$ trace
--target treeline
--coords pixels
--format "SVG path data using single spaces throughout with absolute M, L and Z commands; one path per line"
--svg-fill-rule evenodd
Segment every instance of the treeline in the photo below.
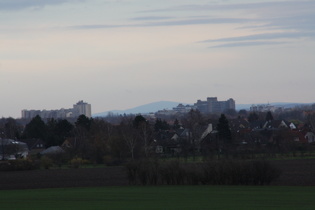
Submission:
M 221 161 L 210 161 L 195 163 L 185 163 L 177 160 L 165 161 L 156 160 L 146 160 L 132 161 L 127 164 L 128 177 L 130 185 L 135 185 L 139 184 L 146 185 L 267 185 L 279 178 L 281 172 L 269 162 L 264 160 L 246 161 L 225 160 Z
M 50 119 L 44 120 L 37 116 L 25 124 L 21 123 L 17 120 L 10 118 L 0 120 L 0 137 L 19 140 L 34 139 L 41 139 L 47 148 L 51 146 L 61 146 L 66 152 L 65 158 L 58 158 L 58 163 L 66 162 L 76 158 L 93 163 L 112 165 L 120 164 L 130 159 L 136 159 L 157 157 L 164 158 L 174 157 L 187 159 L 201 157 L 205 160 L 214 159 L 245 158 L 250 159 L 261 156 L 261 154 L 271 154 L 300 151 L 304 152 L 307 148 L 303 145 L 287 139 L 291 138 L 288 133 L 282 130 L 278 131 L 267 131 L 251 132 L 248 124 L 263 121 L 272 121 L 282 116 L 297 117 L 296 122 L 308 124 L 310 130 L 310 125 L 315 124 L 314 115 L 308 116 L 303 115 L 304 111 L 283 113 L 258 113 L 241 110 L 237 112 L 229 110 L 220 115 L 203 115 L 197 110 L 192 110 L 188 113 L 180 116 L 174 116 L 170 119 L 159 119 L 149 120 L 140 115 L 135 115 L 106 118 L 88 118 L 83 115 L 71 122 L 66 119 Z M 213 129 L 207 133 L 207 129 L 211 123 Z M 234 128 L 236 121 L 240 124 Z

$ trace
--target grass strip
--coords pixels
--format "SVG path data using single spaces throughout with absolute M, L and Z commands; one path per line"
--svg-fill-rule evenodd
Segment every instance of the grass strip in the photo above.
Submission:
M 79 188 L 52 189 L 14 190 L 0 191 L 0 201 L 1 209 L 104 209 L 200 209 L 253 209 L 257 210 L 262 209 L 273 209 L 282 210 L 297 209 L 301 210 L 306 209 L 315 209 L 314 194 L 315 196 L 315 187 L 289 187 L 267 186 L 152 186 L 148 187 L 138 186 L 126 186 L 122 187 Z

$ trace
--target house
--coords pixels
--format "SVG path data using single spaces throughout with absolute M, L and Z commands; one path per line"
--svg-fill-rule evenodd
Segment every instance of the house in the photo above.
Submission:
M 264 126 L 266 122 L 265 121 L 257 120 L 259 121 L 254 121 L 249 123 L 249 126 L 251 130 L 259 130 L 263 129 Z
M 315 141 L 315 134 L 312 132 L 308 132 L 304 135 L 306 136 L 304 136 L 308 143 L 314 143 Z
M 155 153 L 158 154 L 167 154 L 174 155 L 176 152 L 179 146 L 178 145 L 179 139 L 179 135 L 174 131 L 164 130 L 160 130 L 162 131 L 159 131 L 154 140 L 152 146 L 155 147 Z
M 14 160 L 17 158 L 26 158 L 28 155 L 29 151 L 26 143 L 10 139 L 0 139 L 0 159 L 13 160 Z
M 44 141 L 40 139 L 31 138 L 33 139 L 24 139 L 20 141 L 26 143 L 29 150 L 29 154 L 37 154 L 44 150 L 45 150 L 45 146 L 46 146 Z
M 289 127 L 289 123 L 283 120 L 272 120 L 270 121 L 266 121 L 263 127 L 265 129 L 287 129 L 292 127 Z
M 48 148 L 40 153 L 42 155 L 52 155 L 65 153 L 65 151 L 59 146 L 52 146 Z
M 76 138 L 68 138 L 62 143 L 61 148 L 65 149 L 63 150 L 71 149 L 75 148 L 77 144 L 77 142 Z
M 243 143 L 247 141 L 246 138 L 251 131 L 249 122 L 247 120 L 240 118 L 238 119 L 233 119 L 229 120 L 229 124 L 231 131 L 232 134 L 235 142 L 238 143 Z M 259 128 L 259 124 L 255 127 Z
M 205 129 L 201 136 L 201 140 L 200 138 L 201 141 L 209 134 L 213 131 L 213 127 L 211 123 L 209 124 L 208 125 L 206 129 Z
M 297 128 L 297 127 L 292 121 L 291 123 L 290 121 L 289 126 L 291 130 L 296 130 Z

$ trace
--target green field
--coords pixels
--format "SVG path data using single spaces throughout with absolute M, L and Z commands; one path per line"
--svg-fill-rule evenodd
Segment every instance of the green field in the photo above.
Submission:
M 248 186 L 168 186 L 146 187 L 137 186 L 133 187 L 128 186 L 124 187 L 81 188 L 51 189 L 21 190 L 14 190 L 0 191 L 0 209 L 71 209 L 75 210 L 80 209 L 232 209 L 236 210 L 253 209 L 253 210 L 262 209 L 286 209 L 297 209 L 301 210 L 306 209 L 315 209 L 315 187 L 300 187 Z

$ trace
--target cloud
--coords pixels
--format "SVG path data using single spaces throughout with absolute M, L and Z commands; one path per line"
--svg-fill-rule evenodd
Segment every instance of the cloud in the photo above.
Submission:
M 264 21 L 269 22 L 269 23 L 261 27 L 266 28 L 274 28 L 290 30 L 305 31 L 305 30 L 310 31 L 315 31 L 315 9 L 314 9 L 313 13 L 303 13 L 296 15 L 281 17 L 271 19 L 267 19 Z M 315 8 L 315 4 L 314 7 Z
M 133 27 L 137 25 L 114 25 L 102 24 L 98 24 L 94 25 L 92 24 L 90 25 L 80 25 L 68 26 L 67 29 L 74 30 L 80 30 L 99 29 L 114 28 L 129 27 L 133 26 Z
M 270 2 L 247 3 L 231 4 L 193 4 L 176 6 L 162 9 L 148 10 L 140 11 L 143 13 L 163 12 L 176 11 L 215 11 L 236 10 L 248 10 L 257 12 L 258 11 L 267 10 L 271 12 L 286 13 L 291 13 L 287 10 L 297 9 L 295 10 L 312 10 L 311 8 L 315 6 L 315 1 L 301 0 L 303 1 L 292 1 Z
M 214 24 L 222 24 L 241 23 L 245 23 L 253 21 L 251 20 L 253 19 L 239 18 L 200 18 L 194 19 L 196 18 L 193 18 L 189 19 L 176 20 L 166 21 L 159 21 L 140 23 L 135 24 L 129 23 L 131 24 L 110 25 L 105 24 L 103 25 L 92 25 L 94 24 L 88 25 L 81 25 L 69 26 L 68 29 L 80 29 L 78 30 L 87 29 L 96 29 L 109 28 L 130 27 L 148 27 L 169 26 L 174 26 L 193 25 Z
M 248 4 L 228 5 L 219 5 L 212 7 L 210 6 L 201 8 L 195 5 L 194 10 L 201 10 L 219 8 L 222 10 L 244 10 L 249 15 L 254 14 L 256 17 L 254 21 L 238 29 L 255 29 L 257 33 L 257 29 L 263 30 L 264 33 L 255 34 L 251 35 L 234 37 L 229 37 L 217 39 L 212 39 L 201 41 L 203 43 L 224 42 L 221 44 L 209 48 L 252 46 L 262 45 L 283 44 L 288 42 L 279 42 L 287 39 L 294 40 L 305 38 L 315 40 L 315 1 L 284 1 L 282 2 L 252 3 Z M 282 32 L 274 32 L 275 30 L 280 31 Z
M 142 16 L 144 17 L 139 17 L 131 18 L 130 20 L 142 21 L 145 20 L 161 20 L 172 19 L 172 17 L 162 16 Z
M 249 16 L 252 15 L 256 16 L 256 21 L 260 22 L 265 22 L 265 24 L 260 27 L 269 28 L 292 29 L 311 30 L 315 30 L 315 1 L 301 0 L 303 1 L 292 1 L 270 2 L 247 3 L 231 4 L 197 4 L 183 5 L 162 9 L 141 11 L 144 13 L 169 12 L 212 12 L 220 12 L 220 16 L 224 15 L 224 12 L 236 11 L 241 15 Z M 257 27 L 256 22 L 251 26 L 253 27 Z
M 284 32 L 282 33 L 266 33 L 251 35 L 246 36 L 232 37 L 217 39 L 213 39 L 202 41 L 203 42 L 231 42 L 246 41 L 261 40 L 265 40 L 284 39 L 294 39 L 308 37 L 315 37 L 315 32 L 308 32 L 304 33 L 294 32 Z
M 68 2 L 78 2 L 83 0 L 1 0 L 0 3 L 0 10 L 10 10 L 8 11 L 15 10 L 19 10 L 29 8 L 40 8 L 51 5 L 55 5 L 62 4 Z
M 288 42 L 280 42 L 264 41 L 260 41 L 262 42 L 256 41 L 252 41 L 254 42 L 242 42 L 230 43 L 217 45 L 209 47 L 210 48 L 223 48 L 240 47 L 248 47 L 253 46 L 270 45 L 276 45 L 285 44 Z
M 302 0 L 302 1 L 261 2 L 255 3 L 223 4 L 197 4 L 183 5 L 162 9 L 141 11 L 135 14 L 148 13 L 148 16 L 144 16 L 129 18 L 125 23 L 119 24 L 97 24 L 77 25 L 69 26 L 68 29 L 81 30 L 113 28 L 130 27 L 149 27 L 172 26 L 196 25 L 217 24 L 243 24 L 242 28 L 237 29 L 248 28 L 259 29 L 268 31 L 282 29 L 282 33 L 265 33 L 240 37 L 235 37 L 213 40 L 207 40 L 202 42 L 213 42 L 218 41 L 222 42 L 243 41 L 250 41 L 259 40 L 263 41 L 286 38 L 287 39 L 310 38 L 314 38 L 315 22 L 315 1 Z M 164 11 L 168 14 L 175 11 L 182 12 L 184 14 L 188 11 L 200 14 L 198 17 L 188 16 L 180 18 L 166 15 L 161 15 Z M 225 16 L 225 11 L 229 12 L 234 11 L 241 11 L 234 19 L 229 16 Z M 205 13 L 200 13 L 200 11 L 208 11 L 221 12 L 215 16 L 210 17 L 205 15 Z M 58 0 L 62 2 L 67 0 Z
M 198 19 L 188 19 L 171 21 L 159 22 L 155 22 L 143 24 L 143 26 L 168 26 L 183 25 L 187 25 L 206 24 L 221 24 L 240 23 L 244 23 L 252 21 L 251 19 L 241 18 L 200 18 Z

